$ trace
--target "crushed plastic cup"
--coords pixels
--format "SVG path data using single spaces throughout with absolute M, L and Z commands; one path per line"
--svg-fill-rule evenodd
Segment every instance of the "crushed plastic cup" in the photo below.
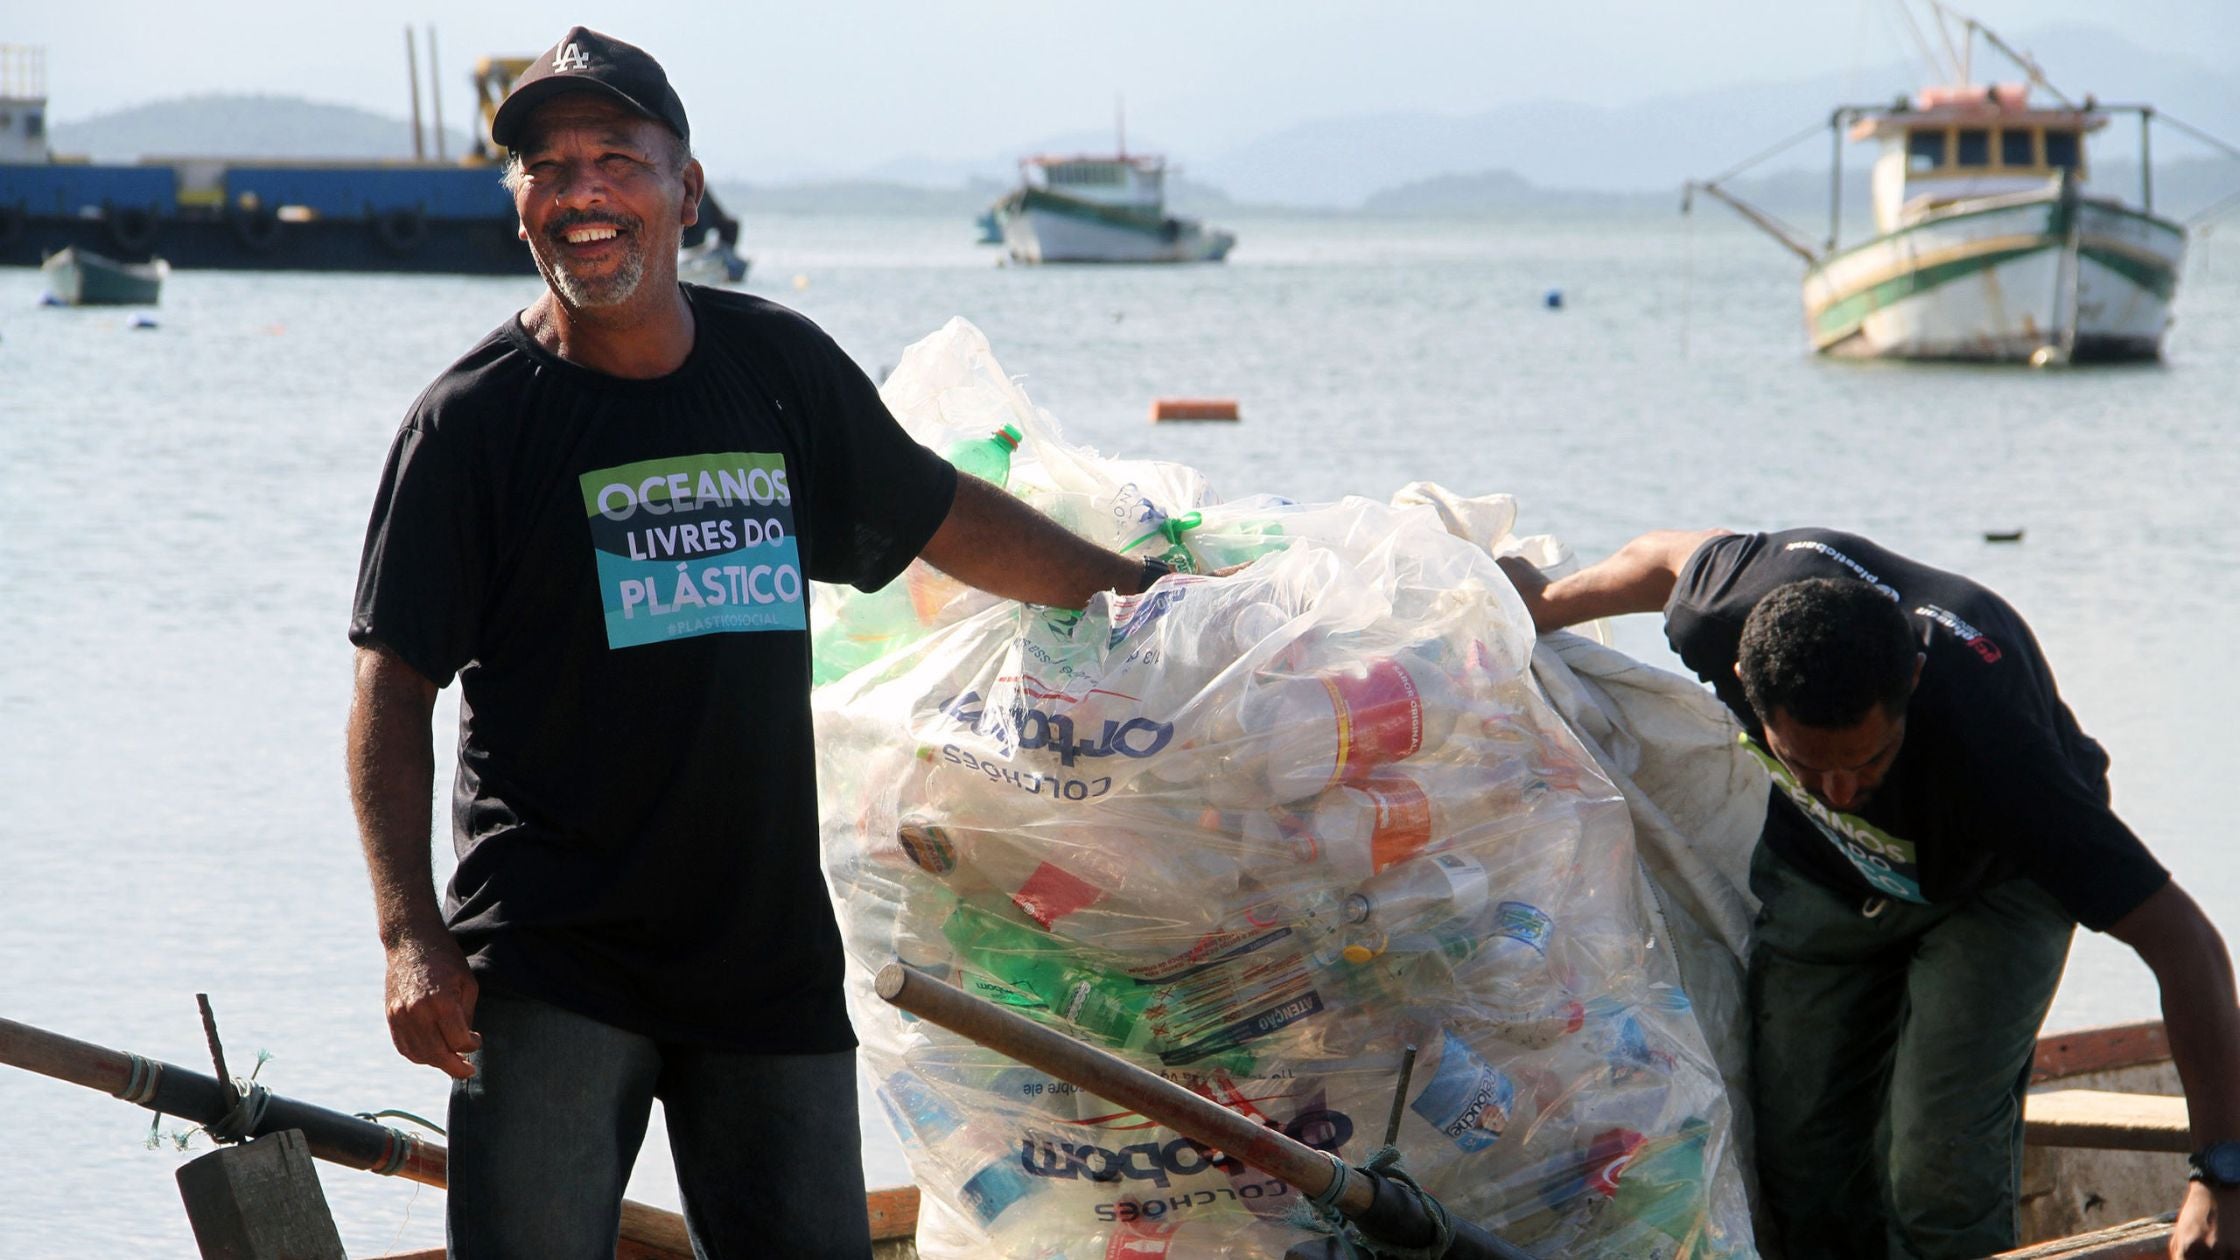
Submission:
M 1443 1030 L 1424 1061 L 1416 1066 L 1417 1079 L 1407 1109 L 1461 1151 L 1472 1154 L 1494 1146 L 1508 1128 L 1517 1093 L 1514 1081 L 1504 1072 L 1486 1062 L 1450 1030 Z

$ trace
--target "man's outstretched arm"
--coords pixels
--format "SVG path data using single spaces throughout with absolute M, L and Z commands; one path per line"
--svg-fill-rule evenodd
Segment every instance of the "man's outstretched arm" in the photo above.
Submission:
M 1009 494 L 972 476 L 960 476 L 949 514 L 920 554 L 927 563 L 961 581 L 1004 598 L 1048 606 L 1081 609 L 1099 591 L 1140 592 L 1141 562 L 1107 550 L 1077 536 Z
M 1548 582 L 1531 564 L 1517 557 L 1503 557 L 1499 563 L 1515 585 L 1533 619 L 1535 630 L 1544 633 L 1606 616 L 1659 611 L 1668 600 L 1681 569 L 1701 544 L 1732 532 L 1721 528 L 1695 531 L 1664 530 L 1641 534 L 1610 556 L 1565 577 Z
M 2240 1003 L 2229 953 L 2221 934 L 2193 900 L 2173 880 L 2108 929 L 2109 934 L 2131 946 L 2157 976 L 2169 1046 L 2185 1092 L 2194 1147 L 2240 1139 Z M 2197 1181 L 2186 1186 L 2169 1253 L 2173 1257 L 2240 1257 L 2240 1188 L 2215 1189 Z
M 471 1024 L 478 990 L 462 950 L 448 931 L 434 893 L 429 853 L 433 763 L 430 723 L 437 686 L 411 666 L 379 647 L 360 647 L 356 653 L 354 689 L 347 730 L 347 768 L 352 801 L 374 893 L 378 929 L 387 958 L 386 1009 L 394 1043 L 401 1055 L 463 1079 L 474 1073 L 464 1055 L 480 1044 Z

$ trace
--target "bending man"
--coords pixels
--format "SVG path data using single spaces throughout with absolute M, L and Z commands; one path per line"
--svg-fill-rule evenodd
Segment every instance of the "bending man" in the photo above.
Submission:
M 2240 1021 L 2228 952 L 2216 928 L 2109 808 L 2106 753 L 2078 727 L 2023 619 L 1991 590 L 1839 532 L 1804 529 L 1765 534 L 1655 532 L 1605 560 L 1551 584 L 1525 564 L 1504 561 L 1542 632 L 1601 616 L 1662 610 L 1671 645 L 1732 711 L 1775 782 L 1750 881 L 1762 903 L 1749 960 L 1754 1102 L 1763 1193 L 1787 1257 L 1976 1257 L 2015 1246 L 2024 1085 L 2076 923 L 2126 941 L 2157 976 L 2173 1056 L 2186 1089 L 2198 1171 L 2184 1191 L 2173 1255 L 2240 1255 Z

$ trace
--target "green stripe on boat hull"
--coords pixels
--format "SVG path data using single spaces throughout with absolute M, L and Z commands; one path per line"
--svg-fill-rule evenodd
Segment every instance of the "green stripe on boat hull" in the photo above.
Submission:
M 1902 273 L 1842 297 L 1822 309 L 1814 318 L 1814 336 L 1823 348 L 1855 333 L 1869 315 L 1905 299 L 1985 271 L 2011 261 L 2061 246 L 2058 238 L 2049 237 L 2025 247 L 1989 251 Z

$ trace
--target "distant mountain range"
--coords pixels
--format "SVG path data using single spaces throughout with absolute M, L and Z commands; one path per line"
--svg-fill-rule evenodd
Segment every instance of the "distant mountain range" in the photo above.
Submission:
M 1917 85 L 1915 73 L 1896 63 L 1860 72 L 1725 88 L 1618 105 L 1532 101 L 1460 116 L 1411 112 L 1301 122 L 1221 153 L 1185 157 L 1191 174 L 1244 202 L 1339 207 L 1361 206 L 1380 191 L 1450 176 L 1505 170 L 1542 187 L 1626 192 L 1676 188 L 1684 179 L 1714 176 L 1791 134 L 1809 133 L 1836 105 L 1884 102 Z M 2067 27 L 2038 32 L 2020 41 L 2064 90 L 2108 101 L 2143 101 L 2214 134 L 2240 141 L 2240 77 L 2142 50 L 2108 29 Z M 1763 169 L 1827 168 L 1828 143 L 1824 128 Z M 2135 130 L 2117 125 L 2094 148 L 2101 162 L 2136 154 Z M 2157 135 L 2157 152 L 2170 159 L 2206 152 L 2165 133 Z M 2021 78 L 2001 64 L 1986 77 Z
M 1608 210 L 1632 208 L 1671 210 L 1682 201 L 1680 181 L 1659 190 L 1634 192 L 1539 187 L 1509 170 L 1457 175 L 1443 175 L 1377 191 L 1364 200 L 1359 211 L 1371 215 L 1413 217 L 1484 217 L 1519 211 L 1539 212 L 1554 209 Z M 2157 161 L 2152 184 L 2156 212 L 2182 219 L 2240 195 L 2240 159 L 2220 157 Z M 1828 175 L 1823 169 L 1781 171 L 1729 180 L 1721 186 L 1752 204 L 1788 219 L 1811 235 L 1823 232 L 1827 217 Z M 2141 190 L 2137 163 L 2116 160 L 2093 167 L 2090 188 L 2136 204 Z M 1864 167 L 1847 167 L 1843 180 L 1844 198 L 1842 222 L 1855 228 L 1871 221 L 1869 170 Z M 1726 212 L 1705 196 L 1695 199 L 1713 214 Z
M 1916 84 L 1911 70 L 1896 64 L 1859 72 L 1726 88 L 1618 105 L 1548 101 L 1513 104 L 1466 115 L 1407 113 L 1351 116 L 1296 123 L 1219 153 L 1176 153 L 1169 202 L 1184 214 L 1249 209 L 1361 210 L 1378 214 L 1487 213 L 1518 204 L 1648 204 L 1675 199 L 1682 180 L 1716 174 L 1787 134 L 1800 134 L 1800 145 L 1730 187 L 1782 204 L 1823 204 L 1828 143 L 1822 124 L 1835 104 L 1883 101 Z M 392 158 L 411 156 L 410 125 L 367 110 L 275 97 L 203 96 L 158 103 L 51 127 L 55 149 L 114 161 L 149 155 Z M 893 157 L 850 177 L 794 185 L 757 182 L 752 171 L 714 171 L 727 201 L 744 211 L 805 209 L 897 213 L 976 213 L 1013 180 L 1019 153 L 1105 149 L 1109 141 L 1086 132 L 1023 141 L 974 160 Z M 2240 139 L 2240 78 L 2143 50 L 2106 28 L 2062 26 L 2018 39 L 2066 91 L 2141 102 L 2215 134 Z M 2165 130 L 2156 135 L 2157 170 L 2176 207 L 2190 179 L 2206 188 L 2226 176 L 2220 168 L 2193 160 L 2208 151 Z M 2118 123 L 2095 144 L 2096 184 L 2128 193 L 2137 180 L 2114 175 L 2137 151 L 2136 128 Z M 1979 52 L 1979 75 L 2020 77 L 1988 64 Z M 450 131 L 447 152 L 463 153 L 466 137 Z
M 53 121 L 48 142 L 57 154 L 86 157 L 98 162 L 131 162 L 148 156 L 210 156 L 299 159 L 397 160 L 414 158 L 410 121 L 351 106 L 274 95 L 210 94 L 154 102 L 73 122 Z M 466 133 L 446 128 L 444 146 L 447 155 L 456 159 L 471 147 Z M 435 157 L 432 129 L 426 141 L 428 158 Z

